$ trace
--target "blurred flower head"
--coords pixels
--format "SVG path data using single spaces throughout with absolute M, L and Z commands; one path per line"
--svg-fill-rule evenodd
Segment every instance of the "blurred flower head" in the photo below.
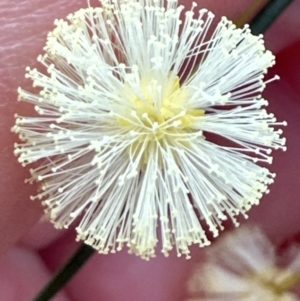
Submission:
M 49 33 L 44 55 L 39 56 L 38 61 L 46 67 L 47 73 L 28 67 L 26 76 L 39 91 L 31 92 L 19 88 L 19 99 L 31 103 L 37 112 L 36 116 L 17 116 L 13 130 L 18 133 L 21 143 L 16 143 L 15 152 L 23 166 L 37 162 L 31 169 L 30 182 L 41 182 L 41 189 L 32 199 L 41 199 L 51 219 L 58 228 L 67 227 L 80 215 L 81 219 L 77 227 L 78 237 L 102 253 L 114 252 L 127 245 L 130 251 L 144 258 L 153 257 L 160 236 L 163 254 L 167 255 L 174 245 L 179 256 L 184 253 L 189 258 L 189 246 L 194 243 L 204 246 L 209 244 L 204 228 L 205 224 L 216 237 L 228 217 L 236 223 L 235 215 L 246 214 L 253 204 L 257 204 L 272 182 L 275 175 L 259 163 L 272 163 L 271 149 L 285 149 L 285 139 L 280 137 L 282 130 L 273 128 L 283 124 L 263 108 L 269 103 L 260 96 L 268 81 L 264 81 L 264 75 L 274 63 L 274 56 L 266 50 L 261 37 L 253 36 L 247 26 L 240 30 L 224 17 L 211 34 L 212 13 L 202 9 L 194 14 L 197 4 L 184 13 L 177 1 L 134 0 L 130 1 L 101 1 L 101 7 L 82 9 L 68 16 L 68 21 L 56 20 L 54 30 Z
M 199 264 L 189 283 L 189 288 L 192 298 L 189 300 L 240 301 L 293 301 L 300 300 L 298 296 L 292 291 L 294 287 L 300 280 L 300 248 L 297 246 L 293 246 L 282 255 L 278 255 L 275 248 L 264 233 L 257 227 L 244 226 L 224 236 L 211 247 L 208 249 L 206 261 Z

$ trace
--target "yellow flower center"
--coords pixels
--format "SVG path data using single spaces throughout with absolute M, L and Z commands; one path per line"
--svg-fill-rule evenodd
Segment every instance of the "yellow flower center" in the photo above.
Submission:
M 148 81 L 142 82 L 141 89 L 143 93 L 143 98 L 135 97 L 137 96 L 131 97 L 131 106 L 135 112 L 134 116 L 125 116 L 127 117 L 117 119 L 119 125 L 123 127 L 131 127 L 138 128 L 139 126 L 148 133 L 144 137 L 146 140 L 157 141 L 163 138 L 166 134 L 185 129 L 191 128 L 192 125 L 195 118 L 203 116 L 206 112 L 202 109 L 188 109 L 184 107 L 189 94 L 185 91 L 180 89 L 180 85 L 179 78 L 176 76 L 172 82 L 165 87 L 165 92 L 161 104 L 156 104 L 153 100 L 153 89 L 151 92 L 151 85 Z M 154 89 L 157 84 L 152 82 Z
M 288 293 L 300 280 L 300 273 L 294 273 L 288 270 L 280 269 L 274 266 L 267 268 L 264 272 L 252 276 L 251 278 L 256 282 L 260 284 L 265 290 L 272 292 L 273 295 L 276 296 L 278 301 L 290 301 L 292 300 Z
M 190 109 L 185 107 L 189 96 L 188 90 L 181 89 L 180 84 L 179 77 L 176 76 L 169 80 L 164 89 L 163 95 L 157 95 L 159 90 L 159 84 L 156 80 L 148 79 L 141 82 L 141 91 L 142 97 L 138 97 L 133 93 L 131 88 L 124 92 L 129 94 L 129 106 L 132 112 L 122 112 L 123 117 L 116 119 L 120 126 L 136 132 L 138 136 L 129 148 L 130 156 L 135 159 L 142 153 L 140 160 L 141 163 L 140 168 L 144 168 L 148 161 L 150 152 L 157 148 L 158 144 L 163 147 L 163 138 L 167 137 L 180 138 L 186 140 L 185 132 L 192 133 L 197 133 L 200 131 L 193 127 L 193 123 L 206 112 L 202 109 Z M 162 159 L 160 153 L 157 158 L 159 166 L 162 166 Z M 186 141 L 181 143 L 188 145 Z M 153 98 L 158 97 L 158 99 Z

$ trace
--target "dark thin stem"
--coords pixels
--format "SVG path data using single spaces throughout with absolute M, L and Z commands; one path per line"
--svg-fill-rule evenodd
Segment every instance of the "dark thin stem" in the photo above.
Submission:
M 247 8 L 238 18 L 234 20 L 234 24 L 238 27 L 241 28 L 246 24 L 247 24 L 254 18 L 256 13 L 270 1 L 268 0 L 252 0 L 252 1 Z
M 263 34 L 274 22 L 277 18 L 294 0 L 270 0 L 254 18 L 250 23 L 250 27 L 253 34 L 256 35 Z
M 62 289 L 67 282 L 71 280 L 71 279 L 76 273 L 87 261 L 90 257 L 94 254 L 95 250 L 89 246 L 85 244 L 83 244 L 68 261 L 65 266 L 63 266 L 48 284 L 44 288 L 32 301 L 46 301 L 51 300 L 52 297 Z

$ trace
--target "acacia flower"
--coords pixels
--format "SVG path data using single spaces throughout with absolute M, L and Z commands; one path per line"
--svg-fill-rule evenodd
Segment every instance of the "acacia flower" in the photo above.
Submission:
M 67 227 L 80 216 L 77 228 L 78 238 L 103 253 L 114 252 L 127 245 L 131 252 L 146 258 L 154 256 L 159 235 L 162 243 L 162 251 L 166 256 L 175 245 L 178 255 L 189 255 L 189 245 L 194 243 L 204 246 L 209 244 L 204 228 L 206 224 L 215 237 L 222 228 L 222 221 L 229 217 L 235 222 L 235 216 L 241 213 L 245 215 L 252 205 L 258 203 L 264 192 L 268 192 L 268 185 L 273 182 L 274 175 L 259 163 L 272 163 L 271 149 L 285 149 L 285 139 L 280 137 L 282 130 L 273 128 L 286 123 L 277 122 L 273 114 L 268 114 L 264 108 L 269 103 L 260 96 L 268 81 L 264 81 L 264 75 L 274 63 L 274 56 L 264 48 L 262 37 L 252 36 L 248 27 L 239 29 L 224 17 L 211 35 L 212 13 L 203 8 L 194 16 L 196 4 L 188 11 L 175 0 L 165 2 L 158 0 L 105 1 L 99 7 L 82 9 L 68 16 L 67 21 L 55 20 L 56 27 L 48 36 L 44 54 L 37 59 L 48 72 L 28 68 L 26 75 L 40 91 L 31 93 L 19 88 L 19 99 L 31 103 L 37 112 L 36 116 L 17 116 L 14 129 L 22 142 L 15 145 L 15 153 L 23 166 L 37 162 L 30 170 L 31 174 L 30 182 L 41 182 L 41 189 L 32 199 L 41 199 L 51 219 L 58 228 Z M 182 13 L 186 17 L 181 21 Z
M 295 245 L 288 249 L 283 254 L 279 255 L 275 248 L 263 232 L 258 227 L 242 227 L 224 236 L 211 247 L 207 253 L 207 262 L 199 264 L 194 274 L 189 282 L 189 287 L 192 297 L 190 300 L 197 301 L 205 300 L 224 301 L 299 301 L 300 299 L 295 292 L 295 285 L 299 283 L 300 279 L 300 247 Z

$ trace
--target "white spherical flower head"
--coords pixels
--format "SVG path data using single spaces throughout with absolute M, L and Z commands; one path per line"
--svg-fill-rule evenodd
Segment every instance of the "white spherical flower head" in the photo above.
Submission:
M 266 235 L 257 227 L 249 226 L 247 227 L 242 227 L 221 237 L 207 252 L 205 260 L 199 263 L 188 284 L 190 297 L 189 301 L 295 301 L 299 301 L 300 299 L 297 293 L 297 287 L 299 287 L 300 275 L 300 263 L 299 246 L 293 245 L 280 254 L 272 244 Z
M 211 35 L 210 28 L 214 15 L 204 9 L 194 14 L 196 4 L 187 12 L 174 0 L 167 1 L 149 0 L 101 1 L 101 7 L 82 9 L 68 16 L 68 21 L 55 20 L 56 29 L 49 33 L 44 55 L 37 58 L 47 69 L 47 74 L 28 68 L 27 76 L 40 91 L 36 94 L 19 89 L 19 98 L 33 104 L 38 114 L 31 117 L 17 116 L 14 129 L 22 141 L 14 148 L 23 166 L 39 161 L 31 170 L 30 182 L 41 181 L 41 191 L 31 199 L 42 199 L 52 220 L 58 228 L 67 227 L 80 215 L 81 220 L 77 228 L 79 238 L 102 253 L 113 252 L 127 245 L 130 251 L 144 258 L 154 257 L 159 234 L 165 256 L 175 245 L 178 255 L 189 255 L 189 245 L 196 243 L 202 246 L 209 245 L 203 226 L 207 225 L 215 237 L 222 228 L 222 221 L 230 217 L 235 223 L 235 216 L 240 213 L 245 214 L 253 204 L 257 204 L 274 177 L 267 168 L 259 166 L 260 162 L 272 163 L 271 149 L 285 149 L 285 139 L 280 137 L 281 131 L 272 127 L 286 124 L 277 122 L 273 114 L 268 114 L 263 107 L 268 104 L 260 95 L 267 83 L 263 78 L 268 68 L 274 64 L 274 56 L 264 48 L 262 38 L 251 35 L 249 28 L 238 29 L 224 17 Z M 223 139 L 209 139 L 216 135 Z

